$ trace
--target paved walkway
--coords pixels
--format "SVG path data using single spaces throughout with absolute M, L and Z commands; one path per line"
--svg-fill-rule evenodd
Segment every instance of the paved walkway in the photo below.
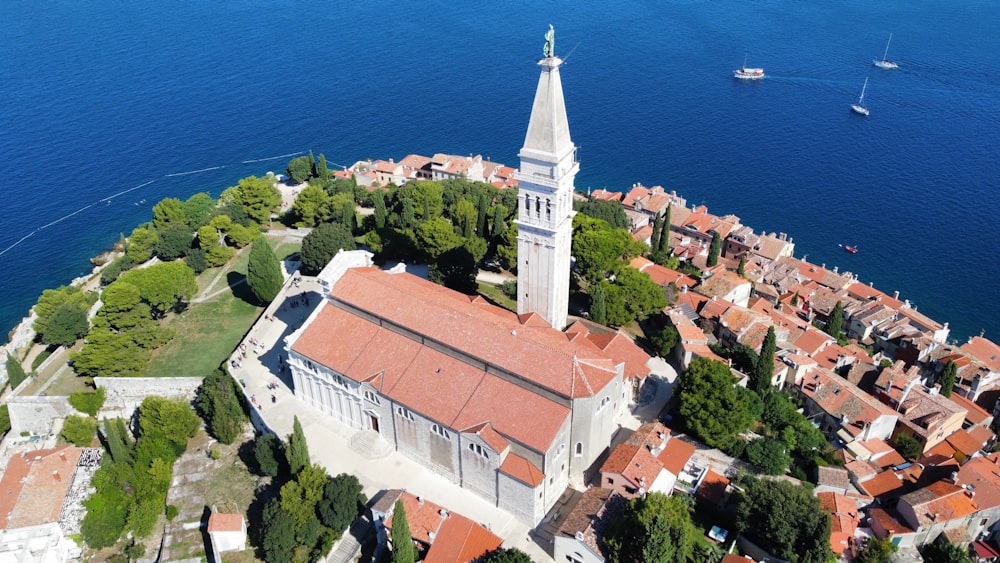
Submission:
M 298 417 L 308 441 L 312 461 L 321 465 L 334 475 L 345 472 L 356 475 L 363 485 L 365 493 L 370 499 L 382 489 L 402 488 L 462 514 L 486 526 L 506 540 L 506 545 L 516 547 L 528 553 L 534 561 L 551 561 L 551 556 L 528 537 L 529 527 L 492 504 L 389 448 L 381 459 L 373 459 L 351 447 L 352 440 L 367 438 L 363 432 L 353 429 L 299 400 L 293 393 L 289 374 L 279 372 L 279 358 L 285 358 L 284 339 L 299 327 L 321 300 L 321 288 L 314 278 L 302 277 L 299 286 L 289 282 L 265 313 L 252 328 L 242 345 L 246 347 L 246 357 L 241 359 L 239 351 L 233 356 L 241 362 L 241 367 L 232 370 L 268 427 L 284 438 L 292 432 L 294 416 Z M 268 389 L 268 384 L 277 384 L 277 389 Z

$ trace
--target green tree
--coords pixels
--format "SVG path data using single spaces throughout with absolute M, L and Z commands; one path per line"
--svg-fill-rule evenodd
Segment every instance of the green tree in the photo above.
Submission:
M 63 427 L 60 434 L 66 441 L 73 444 L 78 447 L 89 447 L 92 442 L 97 429 L 97 422 L 94 418 L 71 415 L 65 418 Z
M 153 226 L 159 234 L 165 228 L 172 225 L 177 225 L 188 226 L 188 218 L 184 210 L 184 206 L 180 200 L 176 198 L 166 198 L 155 204 L 152 210 L 153 216 Z M 187 232 L 192 232 L 189 227 Z
M 488 213 L 489 211 L 490 199 L 485 193 L 481 193 L 477 201 L 477 216 L 476 233 L 479 237 L 484 239 L 488 237 L 487 230 Z
M 90 392 L 84 391 L 73 392 L 68 398 L 68 402 L 78 411 L 89 415 L 95 417 L 103 405 L 106 398 L 106 393 L 104 389 L 99 387 L 94 391 Z
M 793 563 L 819 563 L 829 561 L 832 557 L 830 546 L 831 520 L 829 515 L 822 510 L 819 500 L 806 487 L 785 481 L 757 479 L 749 479 L 737 497 L 736 526 L 738 531 L 774 555 Z
M 627 229 L 631 226 L 621 203 L 617 201 L 613 201 L 597 199 L 590 199 L 580 205 L 579 212 L 594 218 L 605 221 L 612 229 Z
M 661 254 L 670 255 L 670 250 L 669 246 L 672 206 L 668 204 L 663 220 L 663 225 L 658 249 Z
M 517 261 L 518 255 L 518 228 L 516 223 L 511 223 L 503 232 L 496 248 L 497 257 L 502 261 L 506 269 L 515 271 L 518 265 Z
M 306 182 L 312 177 L 314 164 L 311 156 L 304 155 L 291 159 L 286 169 L 287 175 L 296 183 L 301 183 Z
M 654 335 L 651 342 L 657 355 L 664 358 L 668 358 L 679 340 L 679 334 L 676 328 L 668 325 Z
M 59 306 L 48 320 L 45 333 L 41 335 L 42 341 L 50 345 L 70 347 L 89 330 L 89 323 L 86 311 L 78 304 L 66 302 Z
M 71 304 L 76 306 L 85 312 L 97 301 L 98 296 L 96 292 L 83 292 L 79 286 L 68 285 L 53 289 L 47 289 L 43 291 L 33 309 L 37 317 L 33 325 L 34 330 L 40 335 L 44 342 L 50 319 L 55 316 L 57 311 L 64 305 Z
M 280 493 L 282 509 L 288 513 L 296 523 L 296 528 L 302 527 L 310 520 L 316 518 L 317 506 L 323 497 L 326 483 L 329 479 L 324 468 L 315 464 L 309 464 L 304 467 L 296 474 L 296 478 L 282 485 Z
M 504 219 L 506 215 L 506 210 L 503 205 L 498 204 L 494 206 L 494 214 L 490 226 L 490 238 L 496 238 L 502 235 L 506 230 L 506 226 L 504 223 Z
M 378 230 L 385 228 L 388 215 L 384 197 L 384 192 L 381 190 L 376 190 L 373 194 L 375 228 Z
M 283 445 L 280 439 L 274 434 L 265 434 L 256 440 L 254 446 L 254 456 L 260 471 L 263 475 L 271 477 L 277 477 L 280 471 L 280 461 L 284 456 Z
M 732 447 L 739 438 L 738 434 L 750 428 L 756 420 L 745 397 L 737 392 L 734 378 L 728 366 L 721 362 L 704 358 L 698 358 L 693 361 L 687 371 L 679 377 L 679 411 L 689 429 L 710 446 L 726 450 Z
M 88 333 L 87 342 L 79 351 L 70 354 L 73 368 L 79 375 L 89 377 L 137 377 L 144 374 L 150 358 L 150 351 L 137 344 L 130 335 L 103 328 L 95 328 Z
M 661 288 L 652 280 L 648 274 L 627 266 L 622 266 L 615 274 L 615 282 L 603 281 L 598 285 L 603 286 L 605 294 L 607 323 L 612 326 L 623 326 L 635 320 L 644 320 L 650 315 L 660 312 L 667 305 L 667 301 Z
M 717 232 L 713 232 L 713 234 L 710 245 L 707 260 L 707 267 L 717 266 L 721 251 L 721 238 Z
M 843 306 L 842 302 L 838 300 L 831 313 L 828 318 L 825 329 L 827 333 L 835 338 L 839 338 L 842 332 L 843 316 Z
M 737 268 L 737 272 L 740 277 L 745 277 L 745 273 L 746 261 L 745 257 L 741 256 L 740 261 Z
M 190 250 L 184 258 L 184 263 L 186 264 L 197 274 L 204 272 L 208 267 L 207 256 L 206 252 L 200 248 L 195 248 Z
M 439 183 L 431 181 L 414 181 L 406 184 L 405 188 L 401 188 L 409 191 L 412 197 L 414 209 L 418 218 L 423 222 L 436 218 L 441 217 L 444 209 L 443 188 Z
M 143 227 L 137 227 L 130 234 L 126 248 L 126 254 L 134 263 L 139 264 L 144 263 L 152 257 L 154 248 L 158 240 L 158 236 L 154 230 Z
M 774 361 L 776 350 L 776 334 L 773 326 L 769 326 L 765 339 L 761 346 L 761 350 L 754 367 L 751 377 L 751 385 L 754 391 L 763 397 L 772 391 L 772 380 L 774 373 Z
M 465 238 L 473 237 L 476 233 L 476 227 L 478 216 L 478 211 L 474 203 L 465 198 L 460 198 L 455 205 L 451 215 L 453 220 L 461 232 L 461 236 Z
M 265 561 L 272 562 L 280 562 L 293 561 L 293 552 L 297 544 L 296 539 L 296 525 L 294 519 L 281 506 L 280 499 L 275 499 L 266 505 L 263 512 L 261 541 Z
M 12 390 L 17 388 L 28 376 L 20 362 L 12 355 L 8 355 L 5 363 L 7 371 L 8 383 Z
M 264 237 L 257 237 L 251 246 L 248 264 L 247 283 L 254 296 L 262 303 L 270 303 L 279 293 L 284 281 L 280 264 L 273 250 Z
M 324 154 L 321 153 L 318 158 L 316 169 L 316 176 L 320 179 L 324 181 L 328 180 L 331 176 L 328 168 L 326 160 Z
M 791 462 L 791 458 L 786 451 L 784 443 L 776 439 L 765 437 L 754 440 L 748 444 L 746 450 L 747 459 L 752 464 L 758 467 L 767 475 L 783 475 Z
M 274 184 L 276 180 L 272 177 L 258 178 L 254 176 L 250 176 L 239 181 L 237 185 L 226 190 L 223 194 L 222 199 L 232 202 L 240 206 L 251 219 L 259 224 L 266 224 L 270 217 L 271 213 L 281 202 L 281 196 Z
M 182 210 L 187 218 L 188 225 L 193 232 L 206 223 L 217 207 L 217 202 L 207 193 L 201 192 L 193 195 L 186 200 L 182 205 Z
M 891 439 L 896 450 L 905 458 L 911 460 L 915 460 L 922 452 L 922 447 L 919 441 L 909 434 L 903 432 L 899 432 Z
M 9 406 L 5 403 L 0 404 L 0 438 L 7 434 L 11 429 L 11 424 L 9 412 Z
M 304 273 L 311 275 L 317 273 L 330 262 L 340 250 L 352 250 L 356 249 L 356 244 L 349 230 L 343 225 L 339 223 L 323 223 L 304 237 L 301 252 L 301 257 Z
M 645 245 L 635 241 L 627 230 L 610 228 L 606 222 L 588 217 L 582 214 L 578 214 L 573 218 L 574 228 L 572 243 L 572 252 L 576 260 L 576 264 L 584 278 L 592 283 L 596 283 L 614 273 L 619 273 L 619 265 L 623 260 L 641 254 Z
M 116 418 L 114 419 L 104 419 L 103 432 L 105 440 L 105 444 L 112 461 L 123 466 L 130 466 L 133 461 L 134 453 L 130 434 L 122 418 Z
M 328 480 L 324 488 L 323 495 L 317 506 L 317 511 L 323 524 L 341 535 L 359 515 L 365 501 L 360 482 L 356 476 L 342 473 Z
M 144 399 L 139 408 L 139 433 L 140 441 L 138 446 L 142 446 L 142 442 L 163 444 L 173 456 L 170 463 L 185 451 L 188 440 L 196 434 L 200 426 L 200 419 L 187 401 L 183 400 L 171 400 L 155 396 L 149 396 Z
M 357 230 L 358 226 L 356 207 L 356 203 L 351 199 L 342 202 L 340 209 L 341 211 L 341 221 L 348 229 L 353 234 Z
M 657 213 L 654 218 L 654 220 L 650 242 L 650 246 L 653 253 L 658 252 L 660 245 L 660 238 L 662 234 L 662 219 L 661 215 Z
M 150 305 L 155 314 L 162 315 L 180 302 L 189 299 L 197 289 L 194 271 L 188 266 L 182 262 L 169 262 L 156 264 L 150 267 L 131 270 L 122 275 L 117 283 L 128 283 L 136 287 L 142 300 Z
M 241 433 L 245 416 L 238 395 L 234 380 L 222 370 L 216 370 L 206 377 L 198 389 L 195 403 L 207 426 L 208 432 L 223 444 L 232 444 Z
M 621 517 L 611 523 L 603 542 L 612 562 L 640 562 L 685 563 L 694 555 L 694 546 L 698 539 L 699 533 L 692 522 L 688 507 L 679 496 L 668 497 L 661 493 L 654 492 L 630 500 Z
M 478 289 L 476 278 L 478 272 L 475 257 L 463 245 L 446 251 L 440 255 L 435 263 L 431 265 L 428 275 L 430 280 L 454 290 L 469 295 L 475 295 Z
M 956 362 L 952 360 L 949 360 L 944 369 L 941 377 L 940 378 L 940 394 L 945 397 L 950 397 L 957 379 L 958 370 L 958 366 Z
M 286 450 L 287 461 L 292 475 L 295 476 L 304 468 L 308 466 L 310 462 L 310 457 L 308 447 L 301 424 L 295 415 L 293 423 L 293 432 L 288 438 Z
M 968 549 L 962 546 L 951 543 L 942 539 L 931 543 L 925 546 L 922 554 L 923 560 L 927 563 L 971 563 L 972 559 L 969 554 Z
M 524 552 L 516 548 L 507 548 L 499 547 L 486 553 L 476 560 L 480 563 L 532 563 L 530 556 Z
M 607 325 L 607 297 L 605 291 L 605 284 L 599 283 L 591 287 L 590 295 L 591 299 L 590 308 L 590 315 L 592 320 L 598 324 Z
M 870 536 L 865 539 L 861 548 L 857 553 L 854 559 L 855 563 L 892 563 L 892 554 L 898 551 L 898 547 L 892 543 L 892 536 L 887 536 L 881 540 L 874 536 Z
M 193 231 L 185 224 L 169 223 L 158 230 L 158 238 L 155 248 L 156 254 L 162 259 L 166 261 L 172 261 L 185 255 L 191 248 L 193 240 Z
M 420 224 L 416 231 L 416 238 L 419 245 L 431 262 L 435 261 L 445 252 L 462 245 L 462 238 L 454 232 L 454 228 L 445 217 L 435 217 Z
M 417 554 L 413 542 L 404 506 L 401 500 L 396 500 L 392 519 L 391 538 L 392 553 L 391 560 L 392 563 L 415 563 Z

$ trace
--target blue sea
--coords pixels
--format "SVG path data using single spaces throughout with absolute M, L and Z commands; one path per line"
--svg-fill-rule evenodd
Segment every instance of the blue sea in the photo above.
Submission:
M 408 153 L 476 153 L 515 166 L 529 115 L 547 24 L 554 24 L 571 130 L 582 163 L 576 187 L 626 190 L 635 182 L 664 185 L 718 214 L 733 213 L 758 230 L 790 233 L 798 256 L 854 273 L 888 293 L 897 290 L 919 310 L 951 325 L 956 340 L 981 333 L 1000 339 L 1000 239 L 995 212 L 1000 171 L 1000 45 L 995 1 L 662 0 L 606 2 L 426 2 L 172 1 L 99 2 L 6 0 L 0 4 L 0 253 L 0 331 L 15 326 L 42 292 L 91 271 L 90 259 L 146 219 L 157 200 L 205 191 L 215 196 L 243 176 L 283 170 L 290 157 L 312 149 L 339 166 L 364 158 L 400 158 Z M 730 74 L 747 57 L 748 65 L 765 67 L 766 80 L 742 84 Z M 867 76 L 868 119 L 849 112 Z M 891 32 L 890 58 L 900 63 L 897 71 L 875 69 Z M 859 254 L 847 254 L 839 244 L 857 245 Z

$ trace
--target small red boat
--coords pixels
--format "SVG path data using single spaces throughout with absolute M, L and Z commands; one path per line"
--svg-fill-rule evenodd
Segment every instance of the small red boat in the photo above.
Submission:
M 849 245 L 845 245 L 844 247 L 846 251 L 851 252 L 849 253 L 855 254 L 859 251 L 857 247 Z

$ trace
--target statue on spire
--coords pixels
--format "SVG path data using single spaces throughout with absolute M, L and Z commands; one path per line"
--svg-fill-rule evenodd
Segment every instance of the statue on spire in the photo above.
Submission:
M 545 58 L 549 58 L 554 57 L 554 29 L 551 23 L 548 30 L 545 35 L 546 42 L 543 51 Z

